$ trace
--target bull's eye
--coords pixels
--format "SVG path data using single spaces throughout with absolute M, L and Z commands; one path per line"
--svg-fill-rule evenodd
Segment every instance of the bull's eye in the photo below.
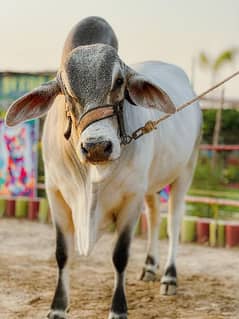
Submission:
M 117 86 L 121 86 L 123 83 L 124 82 L 122 78 L 117 78 L 116 80 L 116 84 Z
M 123 78 L 117 78 L 114 85 L 114 90 L 119 88 L 123 85 L 124 81 Z

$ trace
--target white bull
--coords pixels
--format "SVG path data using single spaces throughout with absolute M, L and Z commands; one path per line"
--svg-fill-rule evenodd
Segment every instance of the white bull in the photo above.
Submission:
M 74 243 L 81 255 L 88 255 L 102 231 L 114 220 L 116 224 L 118 236 L 113 254 L 113 261 L 116 271 L 116 281 L 109 318 L 127 318 L 127 304 L 125 293 L 124 280 L 130 245 L 134 227 L 142 210 L 144 199 L 148 207 L 149 237 L 147 256 L 141 278 L 145 280 L 154 280 L 159 263 L 158 237 L 159 215 L 157 199 L 157 192 L 170 183 L 169 216 L 168 230 L 169 238 L 169 253 L 164 275 L 161 281 L 161 293 L 168 295 L 176 294 L 176 266 L 175 262 L 180 226 L 184 210 L 184 197 L 192 180 L 201 128 L 201 112 L 197 103 L 161 123 L 158 129 L 127 145 L 122 145 L 118 132 L 119 124 L 115 116 L 107 117 L 95 122 L 91 119 L 102 109 L 95 107 L 122 104 L 123 108 L 123 117 L 127 133 L 130 134 L 149 120 L 159 119 L 163 112 L 175 113 L 175 107 L 194 97 L 194 93 L 184 72 L 176 66 L 159 62 L 144 62 L 128 68 L 117 55 L 117 40 L 111 27 L 102 19 L 95 17 L 90 17 L 79 23 L 71 32 L 65 44 L 61 66 L 56 79 L 41 86 L 13 103 L 6 117 L 6 122 L 10 127 L 25 120 L 42 116 L 47 112 L 43 138 L 43 145 L 47 191 L 57 236 L 56 256 L 59 269 L 58 283 L 48 318 L 66 318 L 67 309 L 69 304 L 68 279 L 68 265 Z M 87 111 L 90 118 L 86 124 L 81 124 Z

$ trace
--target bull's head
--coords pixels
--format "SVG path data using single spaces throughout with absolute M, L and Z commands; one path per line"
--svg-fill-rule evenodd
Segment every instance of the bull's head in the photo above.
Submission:
M 92 164 L 101 164 L 119 158 L 121 149 L 121 141 L 118 131 L 118 124 L 117 117 L 107 112 L 107 107 L 110 106 L 114 107 L 123 101 L 126 95 L 136 105 L 147 107 L 153 107 L 165 112 L 170 113 L 175 112 L 175 106 L 165 91 L 153 83 L 124 64 L 113 47 L 103 44 L 96 44 L 87 46 L 80 46 L 72 50 L 64 62 L 56 79 L 44 84 L 25 95 L 13 103 L 9 109 L 5 119 L 8 126 L 13 126 L 23 121 L 42 116 L 49 110 L 56 96 L 64 93 L 66 102 L 66 110 L 58 110 L 63 113 L 67 110 L 66 118 L 69 117 L 70 122 L 65 133 L 66 138 L 70 138 L 71 134 L 78 155 L 82 163 L 88 162 Z M 102 116 L 102 110 L 104 110 L 106 115 Z M 102 106 L 104 108 L 95 109 Z

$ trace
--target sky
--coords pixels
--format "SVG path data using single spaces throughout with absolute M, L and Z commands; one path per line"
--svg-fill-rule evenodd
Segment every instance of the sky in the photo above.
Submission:
M 118 36 L 119 44 L 119 54 L 126 64 L 150 60 L 159 60 L 176 64 L 183 68 L 191 79 L 193 60 L 194 62 L 194 85 L 197 93 L 207 89 L 211 81 L 211 73 L 200 68 L 198 64 L 198 55 L 203 50 L 213 59 L 224 50 L 239 46 L 239 0 L 116 0 L 40 0 L 0 0 L 0 70 L 31 71 L 54 70 L 58 69 L 62 48 L 67 34 L 76 23 L 87 16 L 96 15 L 105 18 L 112 26 Z M 239 99 L 239 77 L 226 84 L 226 97 Z M 239 70 L 239 53 L 234 63 L 224 67 L 217 76 L 219 81 L 233 72 Z

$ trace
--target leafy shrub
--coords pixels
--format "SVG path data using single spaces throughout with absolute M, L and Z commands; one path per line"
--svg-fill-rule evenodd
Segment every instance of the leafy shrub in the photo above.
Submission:
M 222 144 L 238 144 L 239 128 L 239 110 L 235 110 L 227 109 L 222 111 L 222 117 L 220 137 L 219 143 Z M 204 110 L 203 113 L 203 143 L 210 144 L 212 144 L 212 140 L 215 123 L 216 113 L 217 111 L 213 109 L 209 109 L 211 110 Z

